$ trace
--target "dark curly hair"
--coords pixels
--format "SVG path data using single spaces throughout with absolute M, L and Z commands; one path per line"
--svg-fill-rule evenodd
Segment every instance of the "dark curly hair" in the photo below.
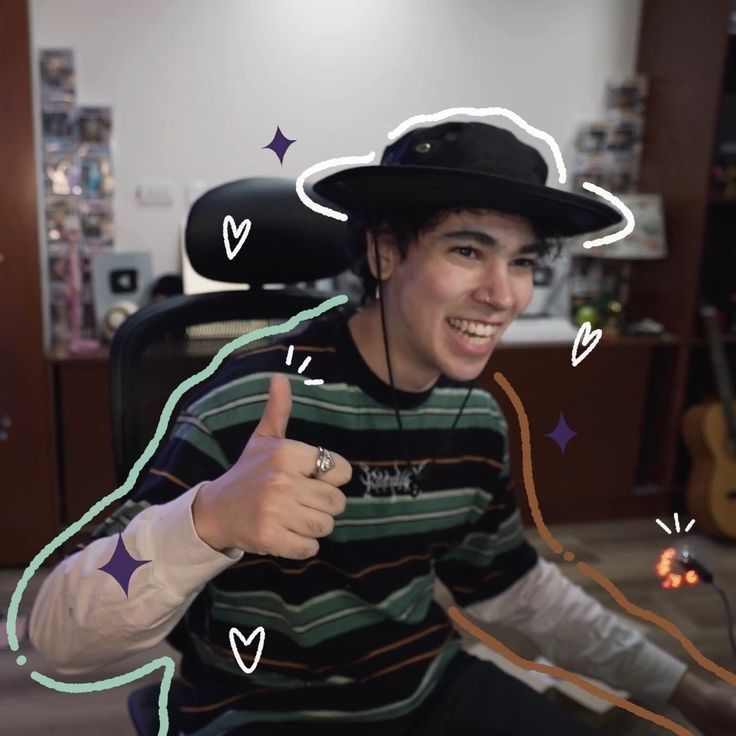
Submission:
M 348 221 L 351 270 L 360 280 L 364 290 L 361 303 L 373 298 L 377 281 L 371 272 L 366 252 L 366 234 L 371 233 L 374 237 L 389 232 L 395 237 L 401 260 L 405 259 L 410 245 L 420 234 L 435 227 L 448 215 L 466 210 L 480 215 L 493 210 L 464 207 L 441 209 L 428 207 L 386 211 L 370 211 L 357 215 L 351 215 Z M 549 262 L 553 261 L 559 256 L 562 249 L 561 237 L 554 228 L 543 222 L 532 221 L 531 224 L 534 231 L 540 259 Z

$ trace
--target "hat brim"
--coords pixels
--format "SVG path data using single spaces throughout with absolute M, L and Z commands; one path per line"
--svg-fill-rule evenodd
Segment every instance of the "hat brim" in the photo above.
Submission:
M 316 193 L 349 213 L 359 214 L 372 210 L 416 206 L 487 208 L 525 216 L 545 232 L 565 237 L 592 232 L 615 225 L 623 220 L 622 214 L 616 209 L 590 196 L 575 194 L 543 186 L 525 183 L 504 177 L 454 169 L 423 166 L 395 166 L 382 165 L 350 168 L 331 175 L 313 184 Z

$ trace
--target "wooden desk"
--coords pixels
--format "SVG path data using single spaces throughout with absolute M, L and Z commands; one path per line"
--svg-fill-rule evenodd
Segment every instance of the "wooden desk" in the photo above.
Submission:
M 72 355 L 59 351 L 52 354 L 56 400 L 58 449 L 62 518 L 64 523 L 74 522 L 97 501 L 116 488 L 108 383 L 108 351 L 102 349 L 96 352 Z
M 499 401 L 508 421 L 513 474 L 527 523 L 531 520 L 523 487 L 520 427 L 513 405 L 492 375 L 497 372 L 503 374 L 522 402 L 529 421 L 534 481 L 539 504 L 546 522 L 553 523 L 655 515 L 667 504 L 665 489 L 643 496 L 638 488 L 640 454 L 648 413 L 647 399 L 653 351 L 665 343 L 647 338 L 613 338 L 602 341 L 590 355 L 575 367 L 571 366 L 571 351 L 568 345 L 535 345 L 502 347 L 494 355 L 479 382 Z M 563 453 L 548 435 L 557 425 L 561 413 L 576 435 L 567 445 Z

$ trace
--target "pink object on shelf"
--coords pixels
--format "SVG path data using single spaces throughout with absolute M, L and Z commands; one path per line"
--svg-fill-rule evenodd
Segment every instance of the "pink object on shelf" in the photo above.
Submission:
M 71 339 L 68 345 L 68 353 L 75 354 L 94 351 L 100 348 L 101 343 L 97 340 L 76 337 Z

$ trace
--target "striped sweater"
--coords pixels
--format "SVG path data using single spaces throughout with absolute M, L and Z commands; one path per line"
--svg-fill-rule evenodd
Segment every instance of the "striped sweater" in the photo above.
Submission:
M 453 433 L 448 434 L 469 387 L 442 377 L 431 389 L 421 393 L 393 391 L 367 367 L 351 338 L 346 322 L 350 311 L 337 308 L 310 323 L 301 333 L 246 352 L 227 362 L 177 419 L 168 440 L 132 497 L 94 535 L 115 534 L 148 505 L 165 503 L 202 481 L 219 476 L 237 460 L 259 420 L 267 398 L 270 377 L 275 371 L 289 375 L 294 400 L 286 437 L 341 453 L 353 466 L 352 480 L 343 488 L 348 502 L 331 535 L 321 540 L 318 556 L 304 561 L 248 555 L 209 582 L 181 622 L 183 653 L 181 675 L 188 688 L 182 714 L 187 734 L 238 733 L 253 721 L 387 720 L 409 713 L 425 699 L 460 646 L 446 613 L 432 600 L 436 575 L 446 584 L 460 606 L 488 599 L 508 588 L 534 565 L 537 554 L 525 540 L 509 479 L 505 420 L 492 396 L 474 387 Z M 234 625 L 247 636 L 256 626 L 264 626 L 267 638 L 257 669 L 248 676 L 241 671 L 229 647 L 228 632 Z M 418 493 L 413 486 L 404 447 L 414 468 L 422 468 Z M 399 434 L 393 401 L 401 412 L 404 437 Z M 295 345 L 290 367 L 285 364 L 290 344 Z M 307 385 L 305 379 L 323 379 L 321 384 Z M 296 371 L 311 356 L 306 371 Z

